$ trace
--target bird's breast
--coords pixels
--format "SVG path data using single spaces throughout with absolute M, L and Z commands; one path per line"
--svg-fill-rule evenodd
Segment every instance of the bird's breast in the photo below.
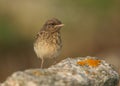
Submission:
M 52 58 L 56 57 L 60 54 L 62 45 L 61 46 L 61 42 L 60 44 L 61 40 L 58 36 L 57 38 L 53 37 L 54 38 L 44 39 L 37 39 L 34 45 L 34 49 L 38 57 L 43 58 Z

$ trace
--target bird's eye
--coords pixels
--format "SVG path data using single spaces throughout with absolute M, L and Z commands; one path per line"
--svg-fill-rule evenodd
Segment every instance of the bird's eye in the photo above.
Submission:
M 50 23 L 50 25 L 56 25 L 54 23 Z

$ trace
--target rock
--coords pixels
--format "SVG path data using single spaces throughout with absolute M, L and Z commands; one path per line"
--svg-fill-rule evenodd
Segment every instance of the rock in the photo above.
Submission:
M 118 74 L 111 65 L 105 62 L 105 60 L 101 60 L 95 57 L 88 57 L 82 58 L 84 57 L 80 57 L 76 58 L 68 58 L 64 60 L 63 60 L 57 64 L 52 66 L 47 69 L 31 69 L 23 71 L 19 71 L 14 73 L 9 77 L 8 77 L 6 81 L 1 84 L 1 86 L 117 86 L 119 81 L 119 76 Z

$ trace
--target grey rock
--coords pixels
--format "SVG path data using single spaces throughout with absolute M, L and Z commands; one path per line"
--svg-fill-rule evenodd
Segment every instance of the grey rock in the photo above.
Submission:
M 14 73 L 9 77 L 8 77 L 6 81 L 1 84 L 0 86 L 117 86 L 119 81 L 119 76 L 118 74 L 111 65 L 105 62 L 105 60 L 101 60 L 95 57 L 91 57 L 87 56 L 89 57 L 84 57 L 72 58 L 68 58 L 64 60 L 63 60 L 57 64 L 52 66 L 47 69 L 31 69 L 23 71 L 19 71 Z M 90 60 L 89 59 L 95 60 L 95 63 L 94 61 L 86 62 Z M 78 63 L 80 62 L 83 62 L 82 64 Z M 98 60 L 99 64 L 97 64 L 97 62 Z M 86 61 L 85 64 L 84 61 L 85 61 Z

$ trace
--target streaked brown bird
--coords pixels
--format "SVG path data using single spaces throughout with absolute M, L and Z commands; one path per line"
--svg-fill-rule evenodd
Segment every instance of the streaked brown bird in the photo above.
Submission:
M 36 36 L 36 39 L 34 43 L 34 50 L 37 55 L 37 57 L 41 59 L 42 60 L 41 64 L 41 68 L 43 68 L 44 59 L 47 58 L 54 58 L 58 57 L 61 51 L 62 45 L 61 37 L 60 32 L 61 27 L 64 26 L 61 21 L 55 18 L 53 18 L 49 20 L 45 22 L 45 23 L 41 29 Z

